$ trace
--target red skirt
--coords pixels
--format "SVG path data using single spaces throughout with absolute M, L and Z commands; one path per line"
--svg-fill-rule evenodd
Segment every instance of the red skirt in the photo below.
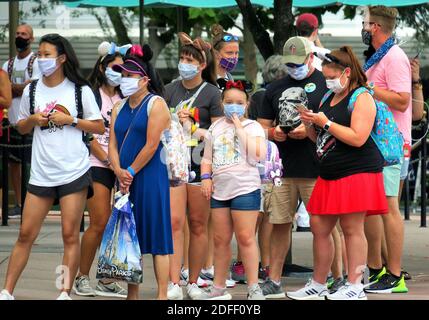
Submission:
M 384 214 L 388 212 L 388 206 L 385 194 L 383 178 L 382 173 L 359 173 L 336 180 L 325 180 L 319 177 L 317 180 L 307 207 L 307 211 L 314 215 L 341 215 L 361 212 L 365 212 L 370 215 Z

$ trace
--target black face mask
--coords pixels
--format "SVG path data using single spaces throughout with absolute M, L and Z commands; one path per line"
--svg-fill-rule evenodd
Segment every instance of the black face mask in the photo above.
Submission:
M 30 44 L 30 39 L 25 39 L 21 37 L 17 37 L 15 40 L 15 42 L 16 48 L 18 52 L 22 52 L 26 50 Z
M 362 29 L 361 34 L 362 38 L 362 42 L 366 45 L 370 46 L 372 41 L 372 36 L 370 32 L 371 31 L 369 31 Z

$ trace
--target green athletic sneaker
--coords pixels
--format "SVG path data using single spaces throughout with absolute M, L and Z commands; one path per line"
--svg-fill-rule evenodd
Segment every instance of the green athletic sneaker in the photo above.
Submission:
M 407 293 L 408 289 L 405 283 L 404 277 L 401 273 L 401 277 L 399 279 L 393 276 L 389 273 L 386 273 L 375 283 L 366 288 L 365 287 L 365 292 L 370 293 Z
M 368 287 L 373 284 L 377 283 L 382 276 L 387 273 L 387 271 L 386 267 L 383 266 L 383 267 L 379 273 L 370 274 L 368 278 L 368 282 L 367 284 L 363 283 L 364 285 L 364 287 Z M 361 280 L 364 281 L 364 279 Z

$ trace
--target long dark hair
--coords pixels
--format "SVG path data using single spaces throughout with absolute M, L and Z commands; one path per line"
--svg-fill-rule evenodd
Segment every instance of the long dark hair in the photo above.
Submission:
M 180 53 L 195 58 L 198 62 L 202 63 L 206 63 L 206 68 L 202 72 L 202 79 L 207 82 L 216 86 L 217 86 L 216 77 L 217 79 L 216 72 L 216 63 L 214 57 L 213 49 L 208 50 L 204 50 L 207 61 L 206 62 L 204 58 L 202 52 L 198 50 L 198 49 L 191 45 L 185 45 L 181 47 Z
M 358 59 L 352 50 L 352 48 L 348 46 L 342 46 L 339 50 L 335 50 L 325 56 L 329 59 L 325 59 L 322 64 L 322 66 L 328 66 L 342 71 L 349 67 L 351 70 L 349 86 L 350 90 L 352 86 L 356 85 L 359 87 L 367 87 L 367 78 Z
M 88 81 L 81 75 L 79 61 L 73 48 L 68 40 L 58 34 L 47 34 L 40 39 L 39 45 L 43 43 L 48 43 L 56 47 L 58 55 L 64 54 L 66 56 L 66 60 L 63 66 L 63 71 L 66 78 L 77 85 L 82 86 L 89 85 Z
M 107 54 L 109 55 L 99 57 L 88 79 L 90 83 L 93 90 L 94 91 L 98 91 L 103 85 L 107 85 L 108 83 L 105 73 L 107 66 L 117 58 L 123 56 L 119 53 L 115 53 L 113 54 Z M 119 86 L 114 89 L 118 92 L 119 92 Z
M 124 57 L 124 61 L 129 58 L 133 60 L 140 65 L 147 75 L 150 80 L 148 84 L 148 90 L 152 93 L 156 94 L 162 97 L 166 96 L 165 95 L 165 91 L 163 83 L 158 71 L 154 68 L 150 62 L 153 56 L 153 52 L 151 48 L 148 44 L 144 44 L 142 48 L 143 56 L 132 54 L 132 48 L 127 51 L 127 55 Z

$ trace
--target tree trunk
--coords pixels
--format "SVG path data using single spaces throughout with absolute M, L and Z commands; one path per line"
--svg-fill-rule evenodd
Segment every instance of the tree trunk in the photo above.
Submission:
M 245 75 L 247 80 L 252 82 L 256 86 L 258 68 L 256 56 L 255 43 L 251 32 L 248 25 L 243 21 L 244 28 L 243 33 L 244 40 L 242 46 L 244 53 L 244 57 Z
M 268 32 L 267 33 L 266 29 L 258 18 L 254 9 L 251 4 L 250 0 L 236 0 L 237 5 L 238 5 L 243 16 L 243 22 L 248 25 L 253 37 L 255 43 L 264 59 L 268 59 L 270 56 L 274 54 L 274 48 Z M 278 2 L 284 1 L 286 0 L 278 0 Z M 291 0 L 287 0 L 287 2 L 292 2 Z
M 148 22 L 149 36 L 148 42 L 152 48 L 153 54 L 152 62 L 154 66 L 157 59 L 157 58 L 162 51 L 168 43 L 170 43 L 174 37 L 175 33 L 171 30 L 165 32 L 160 35 L 158 33 L 158 29 L 155 21 L 150 21 Z
M 295 34 L 294 30 L 294 17 L 292 11 L 292 0 L 274 0 L 274 50 L 275 54 L 283 55 L 283 47 L 285 43 L 289 38 Z
M 128 35 L 128 31 L 124 23 L 118 8 L 114 7 L 106 7 L 106 10 L 115 31 L 118 44 L 121 45 L 132 43 L 132 42 Z

